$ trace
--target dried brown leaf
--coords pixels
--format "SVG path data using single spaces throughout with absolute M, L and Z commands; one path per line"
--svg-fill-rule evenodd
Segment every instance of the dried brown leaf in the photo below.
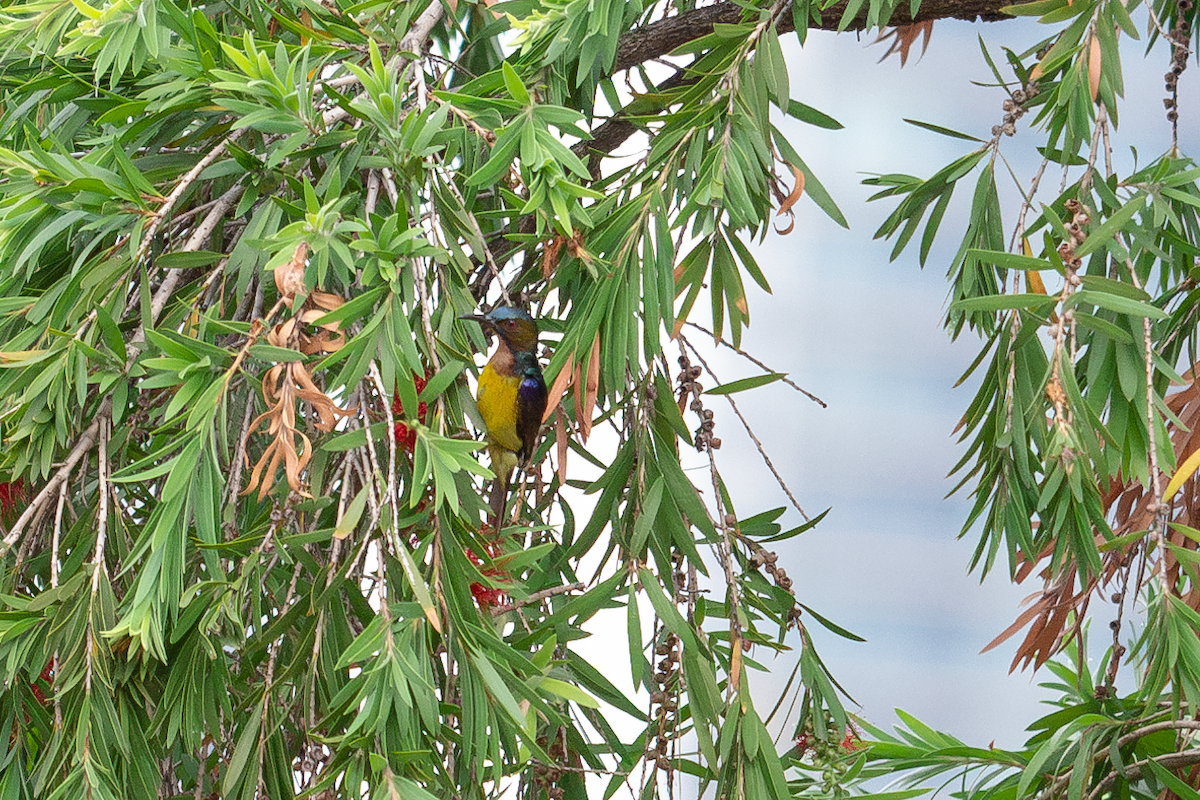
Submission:
M 1100 86 L 1102 58 L 1100 44 L 1097 37 L 1093 34 L 1090 39 L 1088 63 L 1088 75 L 1090 95 L 1093 102 L 1097 100 Z
M 573 359 L 568 359 L 556 377 L 548 393 L 548 400 L 546 409 L 544 413 L 542 423 L 546 422 L 554 411 L 558 408 L 570 382 L 574 366 Z
M 905 66 L 911 49 L 914 43 L 923 35 L 924 41 L 921 50 L 922 57 L 927 50 L 931 36 L 933 24 L 932 20 L 905 25 L 897 26 L 880 33 L 876 41 L 878 43 L 888 39 L 893 39 L 886 53 L 880 58 L 880 62 L 897 52 L 900 57 L 901 67 Z
M 600 339 L 599 332 L 596 333 L 589 359 L 588 370 L 582 411 L 578 413 L 578 421 L 582 442 L 586 443 L 592 428 L 592 421 L 598 396 L 600 364 Z
M 557 473 L 560 486 L 565 486 L 566 480 L 566 469 L 569 450 L 569 439 L 565 414 L 562 409 L 558 408 L 555 420 L 555 434 L 557 450 Z
M 315 384 L 305 364 L 301 360 L 275 364 L 263 376 L 262 393 L 268 409 L 253 420 L 247 431 L 247 438 L 265 424 L 265 434 L 271 439 L 254 466 L 243 495 L 258 490 L 258 499 L 262 501 L 274 485 L 279 467 L 283 465 L 289 488 L 304 497 L 312 496 L 304 489 L 303 474 L 313 454 L 313 445 L 308 436 L 298 428 L 296 406 L 298 400 L 307 403 L 314 413 L 312 422 L 321 431 L 330 432 L 340 418 L 351 416 L 355 410 L 343 410 Z M 304 321 L 303 314 L 273 326 L 266 336 L 268 342 L 274 346 L 305 350 L 323 347 L 341 339 L 341 334 L 323 330 L 315 337 L 306 336 L 300 323 Z M 250 459 L 248 446 L 245 450 L 247 465 Z
M 322 309 L 326 312 L 334 311 L 341 307 L 345 302 L 344 298 L 338 295 L 317 290 L 308 295 L 310 304 Z
M 553 275 L 559 263 L 561 250 L 566 241 L 565 237 L 561 235 L 557 235 L 543 249 L 541 268 L 543 279 L 550 279 Z
M 576 421 L 577 426 L 582 427 L 582 414 L 580 413 L 583 406 L 583 398 L 585 385 L 582 373 L 582 362 L 576 358 L 571 380 L 574 393 L 574 402 Z M 582 437 L 585 442 L 587 437 Z
M 673 272 L 673 276 L 675 284 L 679 284 L 683 277 L 685 271 L 685 267 L 682 263 L 676 267 Z
M 795 182 L 792 191 L 782 200 L 776 216 L 789 215 L 789 223 L 785 229 L 776 228 L 776 232 L 782 235 L 788 235 L 795 227 L 795 215 L 793 207 L 803 194 L 806 177 L 804 172 L 798 167 L 790 164 Z
M 1042 610 L 1039 604 L 1035 604 L 1024 611 L 1018 617 L 1012 624 L 981 649 L 980 654 L 986 653 L 1006 641 L 1032 621 Z
M 308 245 L 302 241 L 297 247 L 291 260 L 286 264 L 276 267 L 274 271 L 274 277 L 277 288 L 290 307 L 298 296 L 303 294 L 305 290 L 304 281 L 304 273 L 308 255 Z

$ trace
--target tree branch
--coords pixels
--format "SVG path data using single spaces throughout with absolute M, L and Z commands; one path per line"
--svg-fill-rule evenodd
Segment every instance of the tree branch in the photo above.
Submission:
M 1115 782 L 1119 778 L 1124 778 L 1128 783 L 1132 784 L 1141 778 L 1149 762 L 1153 761 L 1168 769 L 1176 769 L 1190 766 L 1200 763 L 1200 749 L 1189 749 L 1142 760 L 1126 766 L 1123 773 L 1114 770 L 1103 779 L 1088 796 L 1088 800 L 1094 800 L 1104 794 Z
M 686 43 L 712 33 L 716 24 L 735 24 L 741 19 L 742 7 L 731 1 L 700 8 L 631 30 L 621 37 L 613 70 L 619 72 L 667 54 Z M 952 19 L 996 21 L 1012 18 L 998 9 L 1010 4 L 1009 0 L 923 0 L 916 15 L 909 14 L 906 4 L 895 11 L 890 21 L 891 25 L 904 25 L 940 19 Z M 810 29 L 837 31 L 848 4 L 847 0 L 841 0 L 822 12 L 820 23 L 810 23 Z M 795 31 L 792 15 L 785 13 L 777 27 L 779 34 Z M 847 26 L 845 30 L 862 30 L 866 28 L 866 8 Z

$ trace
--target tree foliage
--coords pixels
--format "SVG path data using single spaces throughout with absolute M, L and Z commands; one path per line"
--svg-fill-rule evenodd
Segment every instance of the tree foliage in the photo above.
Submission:
M 842 796 L 872 775 L 909 769 L 915 781 L 962 770 L 965 791 L 993 796 L 1195 794 L 1197 751 L 1187 743 L 1200 695 L 1196 418 L 1196 260 L 1200 171 L 1176 148 L 1119 176 L 1109 158 L 1123 88 L 1119 39 L 1144 37 L 1169 60 L 1169 125 L 1195 14 L 1190 1 L 1043 0 L 1025 5 L 794 0 L 707 5 L 589 0 L 487 3 L 116 0 L 106 5 L 33 0 L 0 11 L 0 405 L 4 509 L 0 585 L 0 789 L 5 797 L 306 796 L 436 797 L 669 795 L 683 785 L 721 797 Z M 1013 662 L 1052 670 L 1063 698 L 1022 752 L 973 749 L 912 719 L 866 748 L 815 648 L 813 627 L 852 637 L 809 606 L 769 547 L 814 525 L 782 530 L 782 508 L 743 513 L 723 486 L 710 404 L 782 378 L 777 372 L 714 387 L 689 336 L 702 315 L 716 340 L 737 349 L 749 320 L 747 282 L 770 288 L 750 245 L 804 196 L 842 225 L 839 207 L 776 124 L 781 114 L 827 128 L 837 122 L 794 97 L 780 36 L 902 23 L 893 43 L 903 56 L 936 16 L 1038 15 L 1048 35 L 1026 52 L 982 53 L 1005 97 L 1005 115 L 986 141 L 924 123 L 974 145 L 928 180 L 895 173 L 870 179 L 895 209 L 878 233 L 925 260 L 959 183 L 974 183 L 968 225 L 948 271 L 953 293 L 946 328 L 980 335 L 979 388 L 964 417 L 960 488 L 976 498 L 963 532 L 978 531 L 975 566 L 1044 581 L 1043 595 L 1000 640 L 1029 627 Z M 541 321 L 551 401 L 545 436 L 504 520 L 488 520 L 471 375 L 487 342 L 457 317 L 496 303 L 527 305 Z M 797 745 L 780 754 L 766 726 L 775 714 L 750 694 L 748 672 L 790 650 Z M 1005 150 L 1018 125 L 1034 127 L 1044 161 L 1005 222 L 999 185 Z M 1088 675 L 1083 637 L 1093 598 L 1117 596 L 1112 648 L 1097 676 Z M 607 620 L 624 620 L 626 653 L 590 660 L 578 643 Z M 698 450 L 707 470 L 685 473 L 685 452 Z M 1051 197 L 1041 180 L 1061 169 L 1063 189 Z M 634 697 L 617 687 L 627 664 Z

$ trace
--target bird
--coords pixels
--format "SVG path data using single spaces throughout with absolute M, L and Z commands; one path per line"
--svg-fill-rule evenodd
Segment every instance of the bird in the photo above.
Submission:
M 509 482 L 514 469 L 527 464 L 533 455 L 548 399 L 547 387 L 535 353 L 538 337 L 537 323 L 527 311 L 509 306 L 499 306 L 482 315 L 464 315 L 460 319 L 477 321 L 486 333 L 495 333 L 499 344 L 478 379 L 477 406 L 485 424 L 489 455 L 496 478 L 491 497 L 491 507 L 498 524 L 504 514 Z

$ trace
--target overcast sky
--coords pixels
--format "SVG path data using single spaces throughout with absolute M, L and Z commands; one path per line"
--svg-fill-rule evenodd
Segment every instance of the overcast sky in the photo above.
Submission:
M 975 745 L 1017 746 L 1025 740 L 1024 727 L 1049 709 L 1037 703 L 1047 695 L 1035 685 L 1047 675 L 1008 674 L 1014 641 L 981 656 L 978 651 L 1017 616 L 1021 599 L 1039 587 L 1008 585 L 1003 565 L 983 585 L 966 571 L 976 540 L 974 531 L 956 540 L 969 506 L 965 495 L 942 499 L 953 485 L 945 476 L 963 452 L 950 435 L 973 391 L 952 386 L 977 352 L 978 341 L 968 332 L 952 345 L 939 324 L 947 302 L 946 268 L 960 240 L 973 177 L 961 186 L 924 272 L 910 253 L 889 264 L 891 244 L 870 239 L 894 203 L 867 203 L 866 173 L 900 172 L 926 177 L 973 146 L 901 123 L 907 117 L 946 126 L 986 139 L 1003 114 L 1001 90 L 970 85 L 993 80 L 980 54 L 977 36 L 983 35 L 1000 61 L 1000 41 L 1020 51 L 1048 34 L 1031 21 L 984 24 L 937 22 L 928 54 L 900 69 L 897 57 L 877 65 L 886 48 L 814 31 L 802 51 L 792 36 L 785 38 L 793 96 L 841 120 L 847 129 L 833 132 L 786 122 L 789 138 L 836 199 L 850 222 L 850 232 L 831 223 L 809 202 L 800 203 L 796 227 L 789 236 L 770 234 L 756 252 L 774 290 L 773 297 L 751 290 L 752 325 L 743 345 L 829 403 L 825 410 L 779 384 L 737 398 L 807 513 L 833 508 L 819 527 L 779 548 L 803 602 L 869 640 L 855 645 L 818 630 L 817 648 L 872 722 L 890 728 L 896 706 Z M 1144 90 L 1123 105 L 1117 141 L 1135 143 L 1145 161 L 1170 145 L 1161 94 L 1164 58 L 1139 66 L 1144 42 L 1127 49 L 1126 85 Z M 722 470 L 743 515 L 786 503 L 723 403 L 708 402 L 718 415 Z M 1024 131 L 1003 144 L 1018 176 L 1027 182 L 1036 168 L 1035 133 Z M 752 372 L 727 350 L 713 363 L 724 381 Z M 1194 82 L 1181 81 L 1184 113 L 1200 105 Z M 787 657 L 761 686 L 782 685 L 793 664 Z M 1005 233 L 1011 233 L 1016 205 L 1005 206 Z M 1118 161 L 1129 164 L 1127 145 L 1121 145 Z M 795 525 L 800 516 L 791 510 L 784 520 Z

